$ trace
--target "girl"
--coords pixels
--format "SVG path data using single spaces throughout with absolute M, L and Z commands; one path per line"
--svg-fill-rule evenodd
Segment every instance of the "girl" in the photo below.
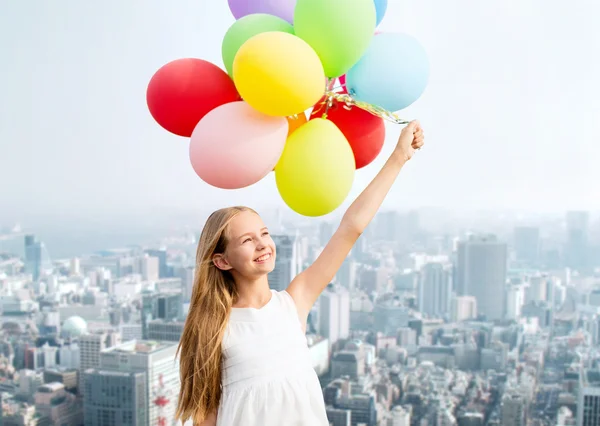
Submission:
M 274 269 L 276 249 L 267 229 L 258 214 L 246 207 L 235 207 L 218 210 L 209 217 L 202 232 L 197 250 L 196 270 L 190 308 L 179 347 L 181 386 L 176 417 L 183 422 L 192 419 L 195 426 L 328 426 L 322 391 L 311 362 L 305 336 L 305 328 L 309 311 L 321 293 L 331 281 L 358 238 L 373 218 L 403 166 L 423 144 L 424 136 L 418 122 L 413 121 L 402 130 L 396 148 L 379 173 L 347 210 L 337 230 L 314 264 L 295 277 L 284 292 L 270 290 L 266 275 Z

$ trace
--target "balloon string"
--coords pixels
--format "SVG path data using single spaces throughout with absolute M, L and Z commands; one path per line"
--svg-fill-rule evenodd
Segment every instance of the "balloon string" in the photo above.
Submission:
M 374 105 L 354 99 L 350 94 L 335 92 L 332 84 L 329 82 L 325 95 L 324 100 L 314 107 L 311 115 L 317 114 L 324 110 L 321 118 L 327 118 L 327 113 L 336 101 L 337 102 L 341 103 L 345 109 L 349 110 L 353 107 L 357 107 L 385 120 L 397 124 L 407 124 L 410 122 L 401 118 L 396 114 L 376 105 Z
M 333 99 L 331 99 L 328 95 L 328 94 L 333 92 L 333 89 L 335 82 L 336 79 L 332 78 L 328 78 L 327 84 L 326 85 L 325 100 L 326 104 L 325 105 L 325 109 L 322 115 L 322 119 L 326 119 L 329 110 L 333 105 Z M 314 113 L 314 108 L 313 110 L 313 115 Z

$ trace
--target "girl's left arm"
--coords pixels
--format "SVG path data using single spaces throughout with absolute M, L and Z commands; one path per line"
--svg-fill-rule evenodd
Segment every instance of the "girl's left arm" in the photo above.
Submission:
M 293 279 L 287 290 L 294 300 L 301 320 L 304 324 L 312 307 L 321 293 L 331 281 L 361 234 L 376 214 L 403 166 L 423 144 L 423 132 L 418 123 L 414 121 L 406 126 L 402 131 L 394 151 L 378 174 L 350 206 L 344 215 L 338 228 L 322 252 L 312 265 Z

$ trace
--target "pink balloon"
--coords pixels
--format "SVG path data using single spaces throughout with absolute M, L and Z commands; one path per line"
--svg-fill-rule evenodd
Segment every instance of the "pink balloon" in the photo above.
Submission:
M 197 125 L 191 135 L 189 153 L 192 166 L 197 175 L 208 184 L 223 189 L 236 189 L 246 187 L 259 181 L 273 170 L 283 151 L 288 131 L 288 122 L 285 117 L 268 116 L 250 107 L 246 102 L 238 101 L 222 105 L 209 112 Z

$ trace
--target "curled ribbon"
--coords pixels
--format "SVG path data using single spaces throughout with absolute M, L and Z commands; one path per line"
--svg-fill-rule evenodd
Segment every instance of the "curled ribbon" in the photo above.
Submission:
M 343 107 L 349 110 L 353 107 L 357 107 L 366 111 L 387 121 L 397 124 L 407 124 L 410 122 L 397 116 L 396 114 L 378 106 L 374 105 L 354 99 L 352 96 L 346 93 L 335 92 L 333 88 L 329 86 L 325 93 L 324 100 L 315 106 L 311 115 L 313 115 L 325 110 L 321 118 L 326 118 L 328 110 L 333 106 L 334 102 L 343 103 Z

